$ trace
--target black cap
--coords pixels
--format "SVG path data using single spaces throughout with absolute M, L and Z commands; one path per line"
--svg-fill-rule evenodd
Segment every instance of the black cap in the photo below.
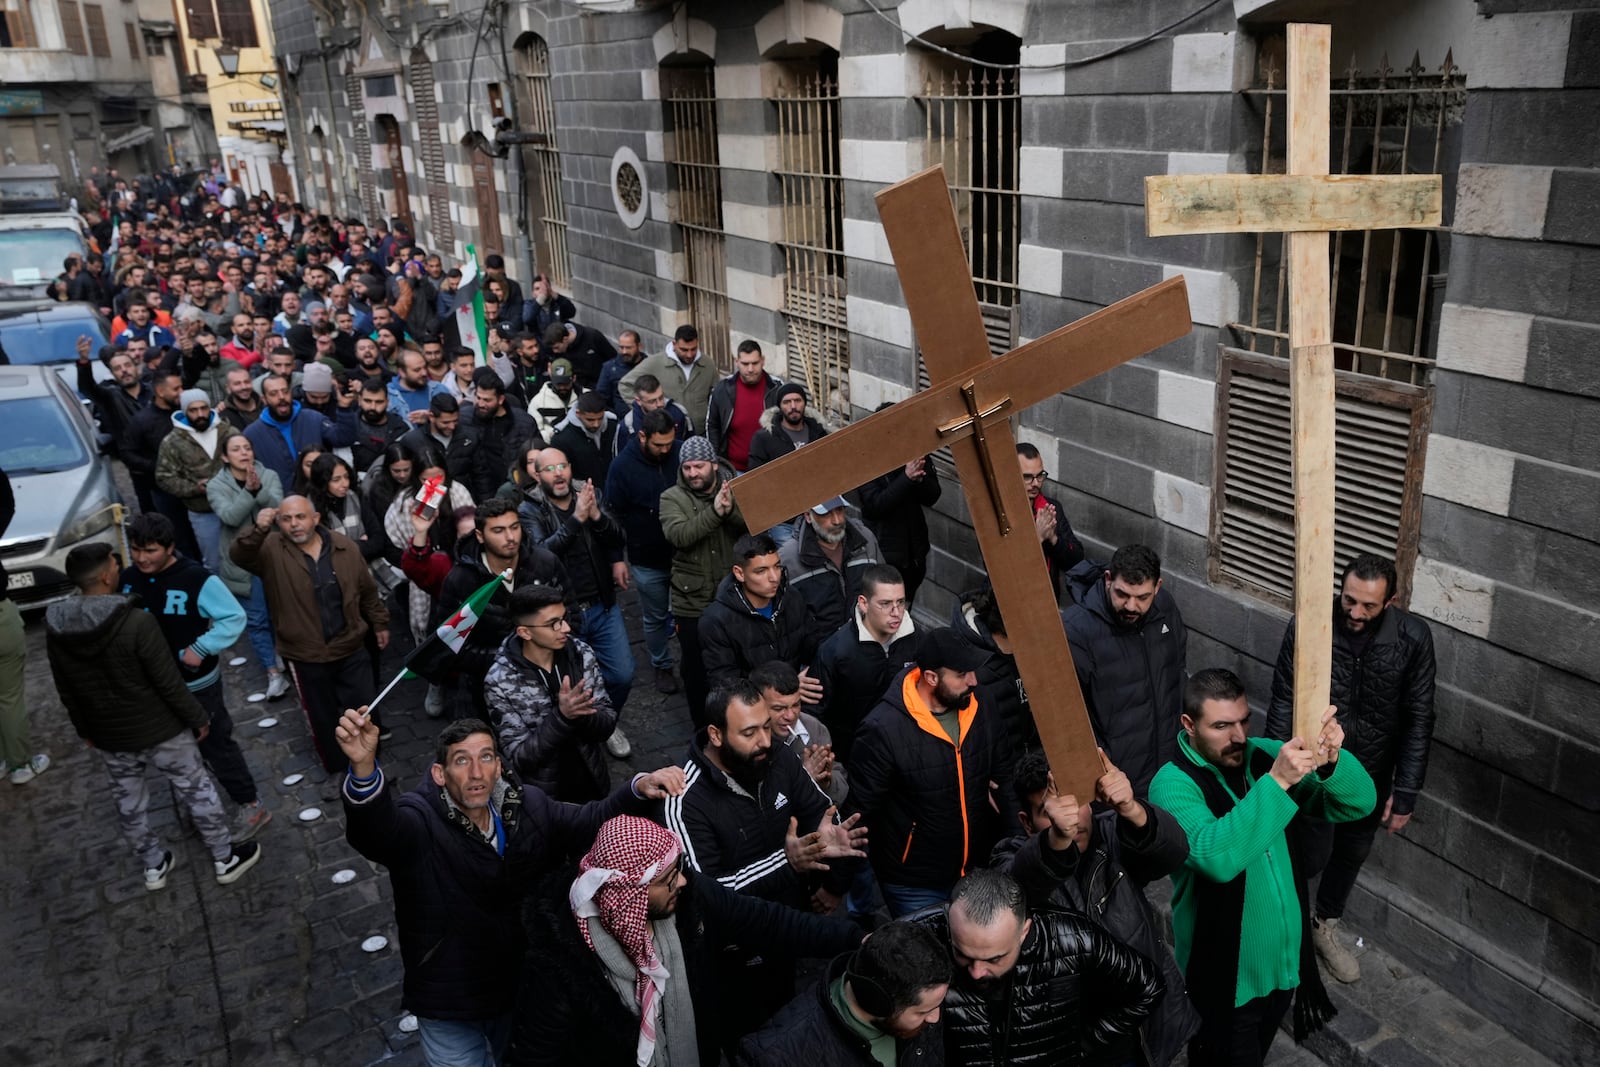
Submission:
M 974 671 L 986 661 L 987 653 L 963 637 L 952 628 L 946 627 L 929 631 L 922 635 L 916 656 L 916 664 L 920 669 L 929 670 L 947 669 L 961 673 Z

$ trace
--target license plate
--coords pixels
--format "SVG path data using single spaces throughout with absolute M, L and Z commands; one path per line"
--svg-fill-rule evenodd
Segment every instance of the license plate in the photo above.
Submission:
M 33 587 L 35 583 L 35 576 L 33 571 L 25 571 L 16 573 L 8 574 L 7 591 Z

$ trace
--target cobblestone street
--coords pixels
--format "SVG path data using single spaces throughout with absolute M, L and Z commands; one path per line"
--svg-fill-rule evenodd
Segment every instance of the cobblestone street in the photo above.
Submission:
M 0 1062 L 8 1066 L 350 1065 L 423 1063 L 416 1036 L 399 1030 L 401 967 L 387 876 L 347 846 L 338 795 L 316 762 L 303 718 L 292 696 L 272 704 L 246 700 L 265 686 L 255 663 L 225 669 L 228 698 L 239 741 L 274 818 L 259 836 L 263 861 L 232 886 L 217 886 L 200 840 L 181 837 L 166 788 L 152 788 L 151 824 L 179 859 L 165 890 L 146 892 L 140 866 L 119 836 L 104 769 L 73 732 L 57 699 L 44 650 L 42 614 L 28 617 L 27 690 L 37 746 L 52 755 L 52 769 L 25 788 L 0 785 L 0 942 L 7 947 L 6 975 L 0 986 Z M 682 696 L 662 698 L 649 683 L 648 656 L 635 649 L 643 669 L 621 721 L 635 748 L 630 762 L 612 761 L 613 780 L 680 759 L 690 731 Z M 395 736 L 383 746 L 381 759 L 397 786 L 409 790 L 431 761 L 431 747 L 441 723 L 421 713 L 425 682 L 408 679 L 386 701 Z M 384 658 L 385 681 L 397 671 L 406 647 L 399 639 Z M 361 942 L 376 934 L 389 939 L 382 951 L 365 953 Z M 355 871 L 353 881 L 333 883 L 340 870 Z M 249 655 L 242 640 L 233 655 Z

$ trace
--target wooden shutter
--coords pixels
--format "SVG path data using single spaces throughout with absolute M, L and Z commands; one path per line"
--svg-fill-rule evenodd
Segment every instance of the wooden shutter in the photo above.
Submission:
M 32 16 L 30 0 L 16 0 L 16 9 L 5 11 L 6 22 L 12 48 L 34 48 L 38 46 Z
M 217 19 L 212 0 L 185 0 L 185 6 L 188 22 L 190 38 L 195 40 L 214 39 L 218 37 Z
M 1281 359 L 1224 348 L 1219 367 L 1219 417 L 1212 553 L 1213 576 L 1258 591 L 1287 605 L 1293 593 L 1294 543 L 1288 364 Z M 1403 600 L 1408 594 L 1420 512 L 1422 450 L 1432 404 L 1427 389 L 1340 373 L 1336 386 L 1336 472 L 1335 568 L 1340 567 L 1356 554 L 1369 551 L 1397 560 Z M 1331 594 L 1338 575 L 1326 576 Z
M 419 150 L 424 175 L 429 222 L 434 246 L 447 255 L 454 246 L 453 228 L 450 216 L 449 192 L 445 180 L 445 163 L 432 65 L 426 53 L 418 48 L 412 53 L 409 73 L 418 128 Z
M 82 7 L 87 29 L 88 40 L 91 54 L 97 58 L 110 59 L 111 55 L 103 8 L 98 4 L 83 3 Z
M 67 47 L 71 53 L 78 55 L 89 55 L 83 28 L 83 23 L 77 0 L 57 0 Z
M 136 61 L 141 58 L 140 33 L 135 23 L 125 21 L 124 25 L 130 58 Z
M 259 46 L 253 11 L 249 0 L 215 0 L 218 32 L 224 44 L 239 48 L 253 48 Z

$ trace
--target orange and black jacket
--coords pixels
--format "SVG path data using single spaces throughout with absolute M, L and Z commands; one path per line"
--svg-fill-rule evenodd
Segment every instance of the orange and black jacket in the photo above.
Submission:
M 988 801 L 992 780 L 999 809 L 1008 811 L 1013 756 L 997 713 L 975 694 L 959 715 L 959 748 L 936 720 L 914 687 L 915 668 L 906 668 L 892 681 L 882 700 L 863 720 L 853 744 L 847 812 L 863 812 L 862 823 L 870 828 L 870 858 L 878 879 L 892 885 L 946 889 L 970 870 L 986 865 L 991 849 L 1004 831 L 1004 821 Z

